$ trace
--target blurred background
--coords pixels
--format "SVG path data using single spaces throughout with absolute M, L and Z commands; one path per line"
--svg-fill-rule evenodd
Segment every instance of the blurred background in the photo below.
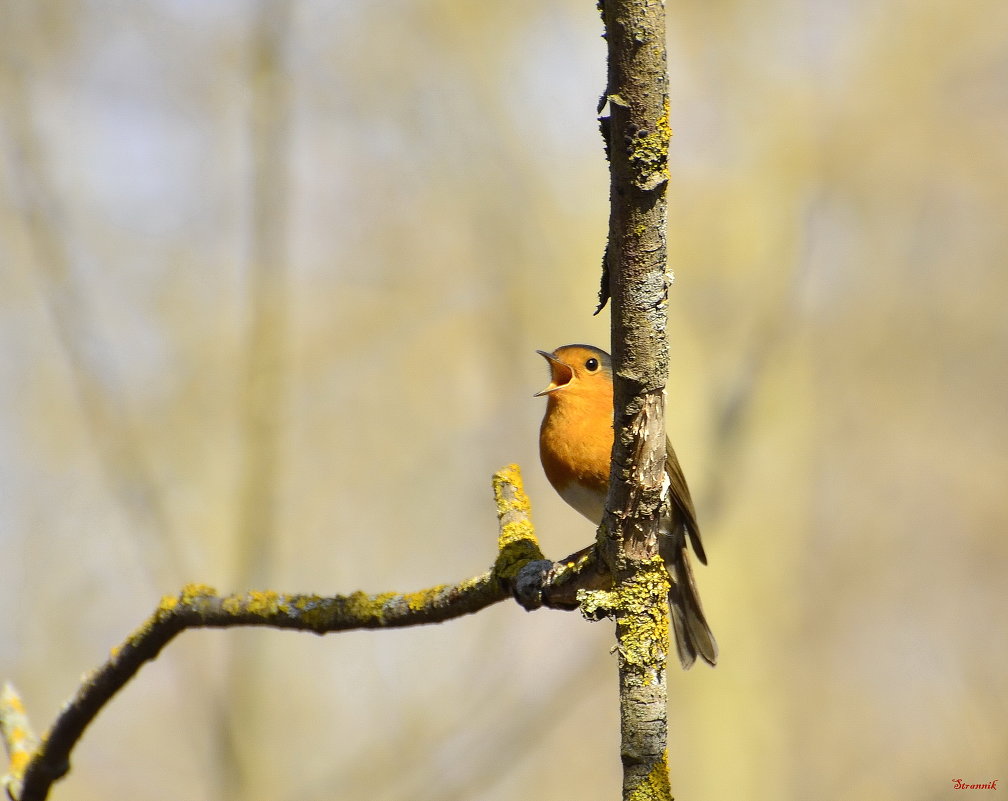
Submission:
M 554 559 L 592 541 L 593 529 L 553 494 L 539 469 L 536 440 L 547 368 L 533 350 L 578 341 L 608 344 L 608 312 L 592 318 L 607 223 L 608 179 L 594 109 L 605 82 L 602 26 L 593 2 L 414 0 L 279 3 L 242 0 L 0 0 L 0 674 L 20 688 L 37 728 L 45 729 L 82 676 L 182 582 L 327 593 L 417 589 L 478 574 L 494 560 L 496 529 L 489 476 L 508 461 L 522 464 L 543 549 Z M 697 577 L 722 652 L 718 669 L 670 670 L 670 763 L 675 796 L 686 799 L 949 799 L 954 779 L 1008 785 L 1008 312 L 1008 5 L 998 0 L 683 2 L 667 5 L 673 136 L 669 193 L 670 323 L 669 431 L 692 486 L 711 562 Z M 621 777 L 612 625 L 506 603 L 461 620 L 423 629 L 316 636 L 264 630 L 187 632 L 134 680 L 88 731 L 55 798 L 443 801 L 618 797 Z

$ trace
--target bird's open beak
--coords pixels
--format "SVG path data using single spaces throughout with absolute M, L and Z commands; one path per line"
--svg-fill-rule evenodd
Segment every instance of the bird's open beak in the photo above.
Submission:
M 540 350 L 535 351 L 548 361 L 551 372 L 551 382 L 546 388 L 534 394 L 534 397 L 543 396 L 567 386 L 573 377 L 573 370 L 567 365 L 559 361 L 553 354 Z

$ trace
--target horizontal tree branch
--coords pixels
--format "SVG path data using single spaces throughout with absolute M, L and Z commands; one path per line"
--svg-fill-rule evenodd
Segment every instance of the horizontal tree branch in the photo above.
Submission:
M 319 634 L 349 630 L 391 628 L 437 623 L 472 613 L 512 596 L 528 611 L 543 606 L 561 609 L 578 608 L 579 592 L 612 586 L 593 545 L 556 563 L 543 558 L 530 517 L 530 507 L 517 465 L 510 465 L 494 474 L 493 485 L 499 525 L 497 557 L 490 571 L 454 584 L 440 585 L 415 592 L 368 594 L 360 591 L 347 595 L 285 594 L 270 590 L 220 596 L 211 586 L 187 584 L 177 596 L 164 596 L 154 613 L 119 646 L 113 649 L 108 660 L 85 678 L 73 697 L 65 705 L 41 742 L 32 733 L 20 697 L 9 683 L 0 691 L 0 728 L 10 759 L 10 767 L 3 783 L 12 801 L 43 801 L 54 782 L 69 771 L 69 755 L 90 722 L 147 661 L 152 661 L 175 636 L 188 629 L 263 626 L 313 632 Z

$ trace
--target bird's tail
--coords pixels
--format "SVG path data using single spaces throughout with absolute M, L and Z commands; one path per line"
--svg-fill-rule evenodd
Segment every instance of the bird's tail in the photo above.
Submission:
M 663 554 L 671 583 L 669 598 L 671 618 L 679 656 L 683 669 L 690 669 L 698 655 L 712 666 L 716 664 L 718 651 L 716 642 L 705 617 L 695 583 L 686 548 L 685 538 L 678 538 L 678 543 L 667 542 L 671 554 Z

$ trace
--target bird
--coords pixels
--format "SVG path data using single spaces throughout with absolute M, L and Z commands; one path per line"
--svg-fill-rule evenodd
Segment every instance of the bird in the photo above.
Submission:
M 613 382 L 611 357 L 606 351 L 591 345 L 570 343 L 551 352 L 537 351 L 547 362 L 550 370 L 550 384 L 534 396 L 548 398 L 539 434 L 540 459 L 547 479 L 563 500 L 597 526 L 601 524 L 609 482 L 611 455 L 614 440 L 613 421 Z M 668 492 L 663 504 L 659 528 L 659 549 L 670 578 L 669 606 L 679 657 L 683 669 L 690 669 L 698 656 L 712 666 L 716 664 L 718 653 L 717 645 L 703 611 L 687 551 L 687 539 L 700 563 L 707 563 L 693 502 L 682 470 L 671 444 L 667 441 L 665 472 Z

